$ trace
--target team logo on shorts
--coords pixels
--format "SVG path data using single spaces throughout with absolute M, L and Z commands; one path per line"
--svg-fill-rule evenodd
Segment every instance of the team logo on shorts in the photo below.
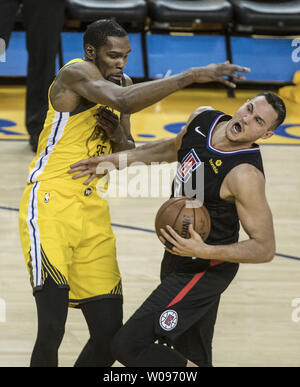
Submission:
M 161 315 L 159 321 L 160 325 L 164 330 L 169 331 L 173 330 L 177 325 L 178 321 L 178 315 L 176 311 L 172 310 L 165 310 Z
M 44 200 L 45 203 L 48 203 L 50 198 L 50 194 L 49 193 L 45 193 Z
M 92 193 L 92 189 L 91 188 L 87 188 L 84 192 L 85 197 L 86 196 L 88 196 Z

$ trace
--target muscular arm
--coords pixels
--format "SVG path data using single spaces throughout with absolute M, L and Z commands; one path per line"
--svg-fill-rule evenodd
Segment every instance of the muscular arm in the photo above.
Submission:
M 120 123 L 119 125 L 121 130 L 123 134 L 123 136 L 122 140 L 118 143 L 113 143 L 112 141 L 112 151 L 113 153 L 117 153 L 125 150 L 134 149 L 135 147 L 135 143 L 130 130 L 130 115 L 126 114 L 122 114 L 120 119 Z
M 130 119 L 130 114 L 125 114 L 121 113 L 120 120 L 120 128 L 123 134 L 123 136 L 122 140 L 118 143 L 112 143 L 112 152 L 115 153 L 135 148 L 135 143 L 133 138 L 131 134 L 131 131 L 130 126 L 131 128 Z M 125 76 L 126 80 L 126 87 L 133 85 L 132 79 L 127 76 Z
M 242 225 L 249 238 L 247 240 L 227 245 L 218 245 L 214 246 L 205 244 L 199 235 L 190 227 L 191 239 L 184 239 L 178 236 L 173 230 L 168 228 L 169 233 L 174 237 L 169 237 L 167 233 L 163 233 L 164 237 L 175 246 L 172 252 L 184 256 L 192 256 L 229 262 L 240 263 L 261 263 L 271 261 L 275 253 L 275 239 L 271 212 L 265 196 L 265 183 L 263 175 L 254 166 L 247 164 L 243 164 L 233 169 L 224 180 L 226 195 L 228 199 L 233 199 L 235 202 L 239 218 Z
M 239 218 L 242 226 L 249 237 L 249 239 L 234 244 L 221 246 L 215 246 L 209 250 L 209 255 L 210 259 L 219 259 L 224 261 L 242 263 L 261 263 L 271 261 L 275 253 L 275 240 L 272 216 L 265 194 L 265 181 L 262 173 L 253 166 L 248 164 L 244 164 L 236 168 L 230 174 L 225 183 L 230 194 L 234 198 Z
M 217 81 L 235 88 L 235 84 L 222 77 L 224 76 L 230 76 L 236 79 L 245 79 L 234 72 L 248 72 L 249 69 L 227 63 L 215 65 L 215 64 L 197 68 L 192 68 L 184 72 L 165 79 L 163 79 L 141 83 L 122 88 L 115 84 L 104 79 L 98 68 L 93 63 L 85 61 L 67 66 L 61 73 L 54 88 L 54 93 L 59 94 L 61 90 L 66 90 L 71 92 L 75 95 L 95 103 L 107 105 L 125 114 L 131 114 L 141 110 L 159 101 L 169 95 L 193 83 L 203 83 Z M 61 111 L 60 102 L 53 98 L 52 103 L 54 107 L 57 111 Z

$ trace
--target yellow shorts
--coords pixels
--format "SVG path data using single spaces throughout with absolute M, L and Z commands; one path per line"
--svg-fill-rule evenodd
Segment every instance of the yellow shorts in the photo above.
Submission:
M 27 184 L 21 201 L 19 215 L 19 222 L 21 243 L 31 280 L 33 291 L 42 289 L 45 280 L 49 275 L 59 287 L 69 287 L 69 305 L 75 307 L 81 303 L 104 297 L 115 297 L 122 298 L 122 291 L 121 278 L 116 256 L 115 238 L 112 231 L 108 203 L 97 195 L 95 188 L 88 188 L 81 184 L 67 184 L 58 179 Z

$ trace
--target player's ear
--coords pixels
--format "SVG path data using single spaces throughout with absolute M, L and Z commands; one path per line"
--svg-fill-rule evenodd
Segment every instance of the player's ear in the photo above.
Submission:
M 274 134 L 275 133 L 271 130 L 268 130 L 264 135 L 259 138 L 263 139 L 267 139 L 273 136 Z
M 93 61 L 96 57 L 96 51 L 95 47 L 90 44 L 86 44 L 84 48 L 85 54 L 86 59 Z

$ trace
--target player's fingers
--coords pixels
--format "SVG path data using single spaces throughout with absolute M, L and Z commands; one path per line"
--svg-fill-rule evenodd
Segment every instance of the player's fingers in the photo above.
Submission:
M 106 120 L 104 120 L 100 123 L 102 124 L 99 124 L 100 128 L 101 128 L 107 132 L 114 130 L 116 130 L 119 126 L 119 122 L 114 122 Z
M 236 79 L 242 80 L 246 80 L 246 77 L 245 76 L 233 73 L 232 72 L 231 76 Z
M 161 233 L 166 240 L 176 247 L 178 247 L 178 242 L 168 233 L 163 229 L 160 229 Z
M 192 223 L 190 223 L 188 227 L 188 230 L 192 238 L 199 238 L 197 239 L 201 238 L 202 239 L 200 235 L 194 230 Z
M 119 118 L 116 114 L 111 112 L 112 111 L 106 110 L 103 112 L 103 116 L 107 118 L 108 119 L 115 120 L 119 120 Z
M 101 175 L 105 175 L 109 173 L 109 172 L 114 170 L 116 167 L 115 165 L 108 161 L 103 161 L 98 164 L 96 168 L 96 174 L 97 176 Z
M 84 171 L 87 170 L 88 166 L 86 165 L 82 165 L 74 168 L 72 168 L 67 172 L 70 174 L 80 171 Z
M 233 67 L 233 71 L 238 72 L 248 73 L 251 72 L 251 69 L 247 67 L 244 67 L 236 65 L 232 65 Z
M 247 67 L 237 65 L 233 64 L 230 64 L 228 60 L 227 63 L 225 62 L 227 68 L 232 72 L 240 72 L 247 73 L 251 72 L 251 69 Z
M 173 237 L 173 238 L 179 242 L 179 243 L 184 244 L 186 240 L 179 235 L 171 226 L 167 225 L 166 227 L 168 231 Z
M 100 116 L 109 118 L 110 119 L 114 119 L 118 120 L 120 118 L 117 116 L 118 115 L 114 113 L 110 110 L 106 108 L 100 107 L 97 114 Z
M 236 87 L 235 83 L 228 81 L 230 80 L 228 80 L 224 78 L 220 77 L 217 79 L 220 83 L 224 83 L 223 84 L 232 88 L 236 88 Z
M 192 223 L 191 222 L 188 226 L 188 230 L 192 238 L 194 235 L 195 233 L 196 235 L 196 233 L 193 227 Z
M 161 241 L 165 248 L 165 250 L 171 253 L 173 253 L 174 246 L 169 242 L 161 236 L 159 236 L 159 240 Z
M 114 125 L 119 122 L 119 120 L 117 116 L 114 116 L 116 117 L 107 114 L 103 114 L 102 116 L 98 118 L 98 120 L 100 124 L 100 125 L 104 122 L 111 124 L 115 124 Z
M 166 240 L 161 236 L 159 236 L 159 240 L 163 243 L 161 244 L 165 244 Z
M 175 247 L 172 249 L 172 253 L 174 254 L 175 253 L 177 255 L 183 256 L 183 255 L 182 251 Z
M 93 172 L 89 178 L 90 179 L 88 179 L 82 184 L 86 185 L 89 185 L 96 176 Z
M 104 119 L 99 122 L 99 127 L 103 130 L 107 132 L 112 131 L 110 130 L 115 130 L 119 127 L 119 123 L 120 122 L 116 121 L 115 122 Z
M 71 169 L 84 165 L 87 165 L 90 160 L 91 159 L 84 159 L 86 160 L 81 160 L 75 163 L 70 166 Z

